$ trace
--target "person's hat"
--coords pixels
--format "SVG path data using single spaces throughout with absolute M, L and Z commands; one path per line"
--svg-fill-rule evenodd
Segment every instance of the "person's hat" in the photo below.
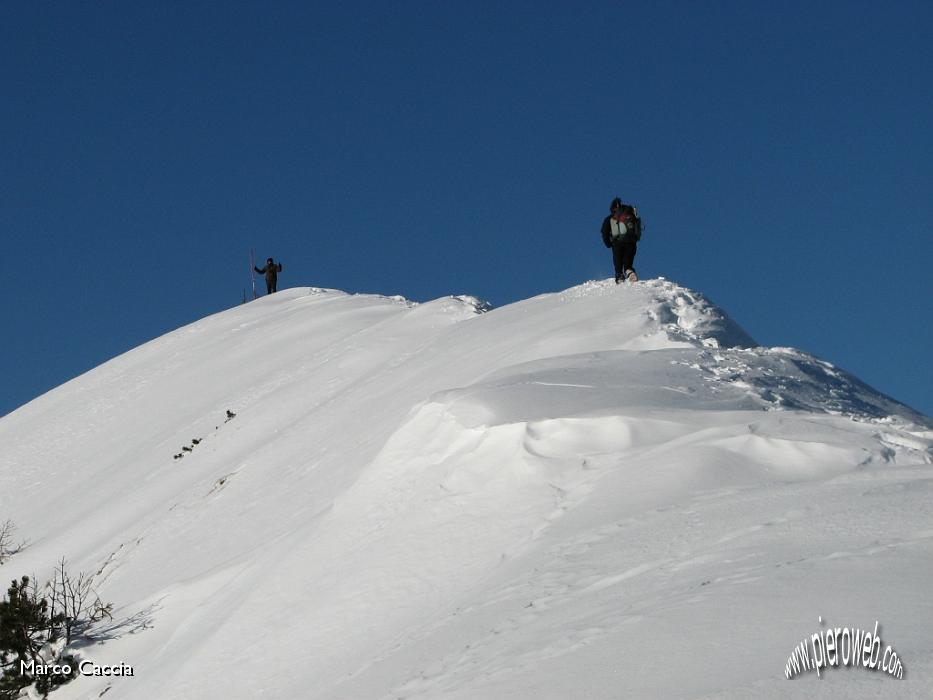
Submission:
M 622 208 L 621 198 L 617 197 L 612 200 L 610 207 L 610 213 L 614 213 Z

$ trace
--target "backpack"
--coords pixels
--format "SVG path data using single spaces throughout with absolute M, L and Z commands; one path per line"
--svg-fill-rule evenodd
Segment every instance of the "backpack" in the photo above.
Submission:
M 636 241 L 641 240 L 642 228 L 642 223 L 640 217 L 638 216 L 636 206 L 625 204 L 621 204 L 621 209 L 623 213 L 631 214 L 633 226 L 633 230 L 632 232 Z

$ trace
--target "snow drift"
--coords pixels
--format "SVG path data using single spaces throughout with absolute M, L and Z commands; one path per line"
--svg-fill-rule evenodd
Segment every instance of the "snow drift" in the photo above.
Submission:
M 133 665 L 133 678 L 80 678 L 54 693 L 63 698 L 147 698 L 453 698 L 788 697 L 799 688 L 783 678 L 790 649 L 825 621 L 869 628 L 877 619 L 903 659 L 908 678 L 900 683 L 860 669 L 827 671 L 821 690 L 840 694 L 925 694 L 933 667 L 933 606 L 927 594 L 933 574 L 933 433 L 930 421 L 828 363 L 791 348 L 760 348 L 736 323 L 702 296 L 663 279 L 630 286 L 595 281 L 493 310 L 473 297 L 449 297 L 426 303 L 313 288 L 291 289 L 204 319 L 136 348 L 0 419 L 0 521 L 10 517 L 30 544 L 0 569 L 7 579 L 34 572 L 43 578 L 62 555 L 73 569 L 95 573 L 99 591 L 117 610 L 79 654 L 100 663 Z

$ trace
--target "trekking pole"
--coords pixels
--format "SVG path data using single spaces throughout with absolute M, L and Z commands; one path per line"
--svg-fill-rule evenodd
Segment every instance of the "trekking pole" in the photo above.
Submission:
M 250 269 L 252 288 L 252 292 L 254 301 L 257 297 L 255 279 L 255 271 L 254 252 L 251 248 L 250 255 Z

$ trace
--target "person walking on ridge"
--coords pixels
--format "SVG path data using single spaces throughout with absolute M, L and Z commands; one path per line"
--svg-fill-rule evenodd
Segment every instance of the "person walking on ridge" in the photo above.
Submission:
M 267 290 L 267 294 L 271 294 L 277 292 L 277 274 L 282 271 L 282 267 L 281 263 L 274 263 L 273 258 L 268 257 L 265 266 L 261 269 L 254 266 L 256 272 L 265 276 Z
M 637 250 L 637 243 L 641 236 L 641 223 L 634 206 L 623 204 L 620 198 L 616 197 L 612 201 L 610 207 L 610 215 L 604 219 L 601 229 L 602 238 L 606 247 L 612 249 L 616 285 L 627 279 L 635 283 L 638 278 L 633 266 L 634 260 Z

